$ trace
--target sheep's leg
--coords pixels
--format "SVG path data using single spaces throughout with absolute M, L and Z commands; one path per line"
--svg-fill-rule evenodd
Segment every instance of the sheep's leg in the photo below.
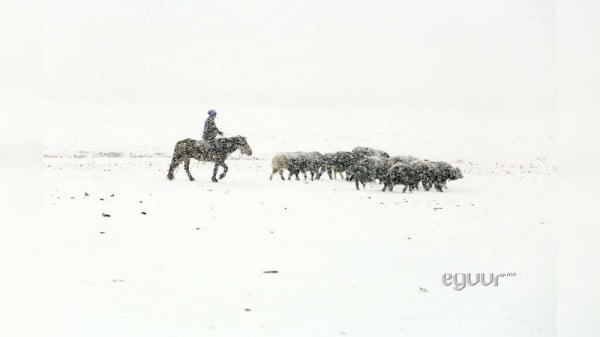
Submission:
M 279 173 L 282 180 L 285 180 L 284 176 L 283 172 L 284 173 L 283 169 L 279 169 Z
M 173 156 L 172 161 L 170 165 L 167 177 L 169 180 L 173 180 L 174 178 L 174 173 L 175 169 L 179 166 L 181 162 L 181 158 L 179 157 Z
M 365 182 L 361 180 L 361 184 L 363 185 L 363 189 L 367 187 L 366 186 Z
M 303 174 L 305 182 L 307 179 L 307 174 L 305 170 L 303 168 L 301 171 Z
M 300 179 L 299 178 L 299 174 L 300 172 L 299 171 L 295 173 L 295 180 L 299 181 Z
M 269 180 L 272 180 L 274 174 L 278 172 L 278 170 L 274 168 L 272 171 L 271 175 L 270 176 Z
M 223 162 L 220 163 L 220 164 L 224 169 L 223 173 L 220 174 L 219 179 L 220 180 L 222 180 L 226 175 L 228 171 L 228 166 Z
M 330 180 L 334 179 L 332 177 L 332 173 L 330 169 L 326 171 L 328 172 L 327 173 Z
M 319 168 L 319 170 L 317 172 L 317 180 L 321 180 L 320 179 L 322 176 L 326 171 L 327 170 L 323 168 Z
M 402 193 L 405 193 L 408 187 L 408 185 L 405 185 L 403 189 Z
M 360 190 L 359 185 L 359 181 L 357 180 L 355 180 L 355 185 L 357 190 Z
M 190 181 L 194 181 L 195 180 L 191 174 L 190 171 L 189 167 L 190 165 L 190 160 L 188 157 L 186 160 L 185 158 L 184 166 L 186 173 Z
M 218 171 L 219 165 L 218 163 L 215 163 L 213 171 L 212 179 L 211 177 L 212 182 L 218 182 L 217 178 L 216 180 L 216 175 Z

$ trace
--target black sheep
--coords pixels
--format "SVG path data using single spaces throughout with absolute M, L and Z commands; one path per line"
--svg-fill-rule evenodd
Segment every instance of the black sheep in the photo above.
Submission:
M 333 159 L 335 155 L 335 153 L 325 153 L 324 155 L 323 153 L 321 165 L 319 172 L 316 177 L 317 180 L 319 180 L 323 173 L 327 173 L 330 180 L 333 179 L 332 173 L 333 165 Z
M 306 160 L 306 170 L 310 171 L 311 176 L 311 180 L 319 179 L 321 174 L 321 170 L 324 164 L 325 158 L 321 153 L 315 151 L 313 152 L 303 153 Z
M 404 185 L 403 194 L 408 188 L 410 192 L 419 184 L 420 178 L 420 174 L 415 164 L 409 163 L 396 163 L 388 170 L 387 175 L 384 181 L 384 187 L 382 191 L 386 191 L 386 189 L 393 192 L 393 186 L 399 184 Z
M 390 164 L 390 166 L 399 163 L 411 163 L 416 162 L 421 160 L 413 156 L 407 155 L 404 156 L 394 156 L 389 158 L 388 161 Z
M 307 177 L 306 171 L 308 170 L 308 160 L 305 154 L 301 152 L 287 153 L 288 161 L 288 169 L 289 173 L 288 180 L 290 180 L 292 176 L 296 176 L 296 180 L 299 180 L 299 173 L 302 172 L 306 181 Z
M 365 183 L 374 181 L 378 178 L 381 182 L 386 180 L 387 168 L 385 162 L 381 158 L 374 156 L 370 156 L 361 159 L 349 169 L 350 175 L 350 179 L 355 181 L 356 190 L 360 190 L 359 183 L 361 183 L 365 188 Z
M 443 161 L 438 161 L 436 162 L 432 162 L 431 166 L 433 169 L 433 177 L 432 181 L 435 188 L 438 192 L 443 192 L 443 188 L 447 186 L 446 185 L 447 180 L 453 180 L 462 179 L 463 175 L 460 168 L 454 167 L 448 163 Z
M 353 153 L 358 154 L 358 155 L 363 157 L 374 156 L 381 158 L 390 158 L 389 154 L 387 152 L 380 150 L 367 147 L 362 147 L 358 146 L 360 147 L 355 147 L 352 151 Z
M 342 173 L 346 171 L 346 178 L 349 179 L 348 175 L 348 171 L 352 168 L 352 166 L 356 164 L 362 157 L 356 153 L 344 151 L 341 151 L 334 153 L 331 159 L 331 164 L 330 168 L 333 173 L 333 178 L 335 179 L 338 172 L 343 179 L 344 177 Z

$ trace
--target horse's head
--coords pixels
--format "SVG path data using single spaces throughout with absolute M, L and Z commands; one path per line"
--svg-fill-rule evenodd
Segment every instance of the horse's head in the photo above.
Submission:
M 237 136 L 236 139 L 236 144 L 241 153 L 248 156 L 252 155 L 252 150 L 250 146 L 247 142 L 246 138 L 242 136 Z

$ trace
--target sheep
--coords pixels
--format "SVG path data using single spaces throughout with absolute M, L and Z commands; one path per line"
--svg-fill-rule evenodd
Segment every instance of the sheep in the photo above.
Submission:
M 280 175 L 282 180 L 285 180 L 283 173 L 284 169 L 289 171 L 288 181 L 289 181 L 294 174 L 299 181 L 298 173 L 301 172 L 304 174 L 305 179 L 307 178 L 306 171 L 306 159 L 304 155 L 300 152 L 287 152 L 283 153 L 278 153 L 273 157 L 272 162 L 272 172 L 270 178 L 271 181 L 273 176 L 278 171 Z
M 413 163 L 405 163 L 399 162 L 390 167 L 384 180 L 384 186 L 382 192 L 387 190 L 392 191 L 394 186 L 399 184 L 404 185 L 403 194 L 408 188 L 410 192 L 418 185 L 420 179 L 420 175 L 416 165 Z
M 331 159 L 331 170 L 333 173 L 334 180 L 336 177 L 337 173 L 339 173 L 340 177 L 344 178 L 342 173 L 346 171 L 346 179 L 349 180 L 348 172 L 351 168 L 358 160 L 363 157 L 356 153 L 344 151 L 339 151 L 335 153 Z
M 441 192 L 443 188 L 447 188 L 446 184 L 447 180 L 454 180 L 463 178 L 462 173 L 459 168 L 456 168 L 445 162 L 439 161 L 440 162 L 425 160 L 414 160 L 404 164 L 411 165 L 418 173 L 417 179 L 412 183 L 416 183 L 411 187 L 414 189 L 418 189 L 418 182 L 421 182 L 425 191 L 429 191 L 433 185 L 436 189 Z
M 306 160 L 306 169 L 310 172 L 311 176 L 311 180 L 314 180 L 315 178 L 319 179 L 321 174 L 321 170 L 325 162 L 325 158 L 324 155 L 318 152 L 314 151 L 314 152 L 303 153 Z
M 352 148 L 352 152 L 359 155 L 363 157 L 374 156 L 381 158 L 388 158 L 390 157 L 388 153 L 384 151 L 367 147 L 359 147 Z
M 409 163 L 416 168 L 419 176 L 418 177 L 425 191 L 429 191 L 433 184 L 434 179 L 435 175 L 435 166 L 432 161 L 426 160 L 417 160 Z M 415 187 L 418 190 L 418 183 Z
M 395 156 L 388 158 L 384 159 L 386 166 L 388 170 L 394 165 L 400 163 L 410 165 L 417 165 L 421 160 L 413 156 L 407 155 L 403 156 Z M 419 189 L 418 185 L 418 181 L 410 187 L 417 190 Z
M 384 151 L 363 147 L 355 147 L 351 152 L 345 151 L 340 151 L 333 153 L 325 153 L 322 158 L 321 171 L 316 175 L 318 180 L 324 172 L 327 172 L 330 179 L 336 179 L 339 172 L 340 177 L 344 179 L 344 171 L 346 174 L 345 180 L 351 180 L 351 173 L 349 172 L 353 166 L 361 159 L 370 156 L 376 156 L 380 158 L 389 158 L 389 155 Z
M 288 169 L 289 173 L 288 180 L 290 180 L 292 176 L 296 176 L 296 180 L 299 180 L 299 173 L 302 172 L 304 176 L 304 180 L 307 180 L 307 176 L 306 172 L 308 169 L 308 160 L 305 154 L 301 152 L 294 152 L 292 153 L 288 153 Z
M 359 161 L 350 168 L 351 175 L 351 179 L 355 181 L 356 190 L 360 190 L 359 185 L 359 181 L 363 186 L 365 189 L 365 182 L 370 182 L 378 179 L 383 182 L 386 178 L 387 168 L 384 160 L 376 156 L 369 156 L 359 160 Z
M 403 156 L 394 156 L 387 159 L 390 165 L 391 166 L 397 163 L 410 163 L 419 161 L 420 159 L 417 158 L 413 156 L 407 155 Z
M 321 153 L 315 151 L 311 152 L 293 152 L 279 153 L 274 156 L 272 160 L 272 172 L 270 178 L 271 181 L 273 176 L 278 171 L 283 181 L 284 180 L 283 171 L 284 169 L 289 171 L 288 181 L 292 176 L 296 176 L 296 179 L 299 180 L 299 173 L 302 172 L 306 181 L 307 177 L 307 170 L 311 175 L 311 180 L 314 180 L 315 177 L 319 178 L 321 174 L 321 169 L 324 165 L 325 159 Z
M 322 155 L 322 159 L 321 166 L 319 172 L 316 177 L 317 180 L 320 180 L 321 175 L 326 172 L 327 172 L 328 175 L 330 180 L 333 179 L 332 175 L 333 163 L 333 159 L 335 155 L 335 153 L 326 153 Z
M 286 153 L 277 153 L 272 159 L 272 172 L 270 176 L 269 180 L 272 180 L 274 174 L 278 172 L 280 175 L 282 180 L 285 180 L 283 173 L 284 169 L 288 170 L 288 157 Z
M 447 188 L 446 184 L 448 180 L 453 180 L 462 179 L 463 177 L 462 171 L 458 167 L 454 167 L 448 163 L 443 161 L 439 161 L 435 162 L 430 162 L 430 166 L 433 170 L 432 182 L 435 188 L 439 192 L 443 192 L 443 188 Z

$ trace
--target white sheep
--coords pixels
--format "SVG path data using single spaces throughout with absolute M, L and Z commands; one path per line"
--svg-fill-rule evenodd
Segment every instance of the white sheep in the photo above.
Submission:
M 278 172 L 281 177 L 282 180 L 285 180 L 283 173 L 284 171 L 288 169 L 289 161 L 288 157 L 286 153 L 277 153 L 272 159 L 272 172 L 269 179 L 272 180 L 274 174 Z

